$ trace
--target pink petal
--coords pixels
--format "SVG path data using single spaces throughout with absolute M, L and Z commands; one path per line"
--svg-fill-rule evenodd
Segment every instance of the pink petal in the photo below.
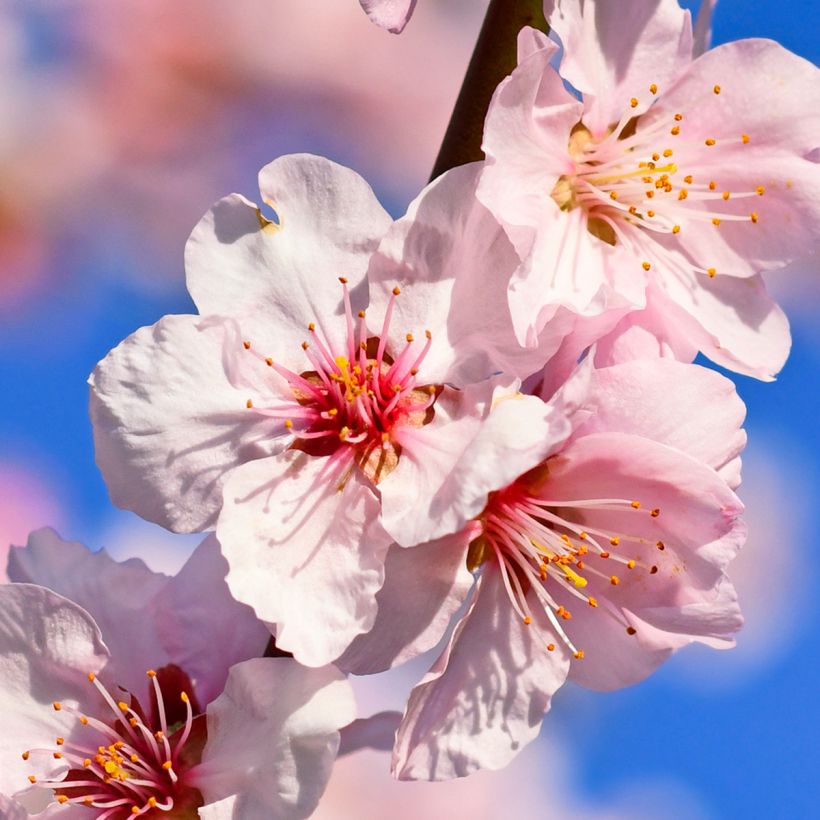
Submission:
M 625 107 L 633 97 L 640 101 L 636 114 L 646 109 L 652 98 L 648 87 L 652 82 L 664 89 L 690 61 L 692 53 L 692 32 L 690 15 L 671 0 L 655 2 L 625 2 L 613 3 L 608 0 L 545 0 L 545 12 L 549 25 L 561 39 L 564 49 L 560 74 L 584 95 L 584 122 L 594 135 L 601 136 L 610 125 L 618 121 Z
M 416 0 L 360 0 L 360 4 L 371 20 L 377 25 L 399 35 L 415 10 Z
M 175 531 L 199 531 L 213 526 L 222 501 L 222 486 L 226 472 L 241 462 L 266 455 L 277 448 L 277 435 L 285 430 L 278 421 L 249 412 L 245 402 L 250 398 L 260 405 L 260 395 L 238 371 L 255 363 L 268 372 L 263 363 L 238 358 L 245 352 L 232 323 L 189 316 L 166 316 L 154 326 L 140 329 L 107 355 L 91 376 L 90 410 L 93 423 L 97 462 L 104 475 L 114 503 Z M 274 390 L 275 380 L 269 379 L 262 389 Z
M 482 424 L 464 425 L 459 432 L 467 433 L 458 443 L 461 457 L 450 461 L 448 470 L 431 476 L 427 451 L 416 446 L 405 448 L 402 460 L 416 469 L 401 464 L 381 485 L 384 526 L 398 543 L 409 546 L 461 530 L 469 520 L 478 515 L 486 504 L 488 494 L 503 487 L 544 459 L 553 448 L 569 436 L 571 429 L 563 414 L 536 397 L 500 390 L 494 398 L 494 407 Z M 438 441 L 429 433 L 429 450 L 441 452 L 452 446 L 450 440 Z M 420 493 L 417 488 L 422 476 L 430 483 Z M 417 503 L 411 507 L 408 494 L 413 491 Z M 395 496 L 403 503 L 397 505 Z
M 703 275 L 678 273 L 657 278 L 658 292 L 664 296 L 666 320 L 676 333 L 688 339 L 692 345 L 718 364 L 733 370 L 765 380 L 771 380 L 782 367 L 789 353 L 791 342 L 788 320 L 778 305 L 769 297 L 761 276 L 742 279 L 729 276 L 717 276 L 713 278 Z
M 559 646 L 551 653 L 539 642 L 536 627 L 548 629 L 536 612 L 537 621 L 526 627 L 516 615 L 506 595 L 495 565 L 487 565 L 471 608 L 456 629 L 448 646 L 427 675 L 413 690 L 397 737 L 393 761 L 393 773 L 400 779 L 442 780 L 467 775 L 481 768 L 498 769 L 508 764 L 518 751 L 537 736 L 544 713 L 549 709 L 551 696 L 564 683 L 569 665 L 567 653 Z
M 202 704 L 211 702 L 223 689 L 229 668 L 237 663 L 263 654 L 271 635 L 250 608 L 232 598 L 225 580 L 229 565 L 220 552 L 216 538 L 212 534 L 200 544 L 176 576 L 170 579 L 154 599 L 149 611 L 156 624 L 160 643 L 172 662 L 182 668 L 195 684 L 198 699 Z
M 200 313 L 239 317 L 252 342 L 272 348 L 266 355 L 278 355 L 284 328 L 297 349 L 309 322 L 314 322 L 332 344 L 343 344 L 345 325 L 341 315 L 342 294 L 338 277 L 347 277 L 357 308 L 367 307 L 365 274 L 370 256 L 391 221 L 366 182 L 356 172 L 320 157 L 300 153 L 278 158 L 260 170 L 259 181 L 263 201 L 277 212 L 279 224 L 262 219 L 255 205 L 237 195 L 223 199 L 213 207 L 194 230 L 186 247 L 185 259 L 188 288 Z
M 433 648 L 445 634 L 452 618 L 462 605 L 473 584 L 473 575 L 467 570 L 465 559 L 472 535 L 469 529 L 408 549 L 393 544 L 389 550 L 385 562 L 385 583 L 377 595 L 378 613 L 374 626 L 368 633 L 357 637 L 335 664 L 345 671 L 356 674 L 372 674 L 394 667 Z
M 202 764 L 191 773 L 207 804 L 198 811 L 203 820 L 232 820 L 236 818 L 305 818 L 311 814 L 325 788 L 339 744 L 339 728 L 355 719 L 355 707 L 351 687 L 334 667 L 308 670 L 289 658 L 258 658 L 233 666 L 223 692 L 207 709 L 208 738 L 203 753 Z
M 106 668 L 106 678 L 113 684 L 120 685 L 133 692 L 141 693 L 145 690 L 146 670 L 168 664 L 170 660 L 162 645 L 160 636 L 166 626 L 150 617 L 151 601 L 167 585 L 168 577 L 151 571 L 140 559 L 134 558 L 121 562 L 113 561 L 104 550 L 94 553 L 78 542 L 63 541 L 53 529 L 45 528 L 32 533 L 25 548 L 15 547 L 10 551 L 9 576 L 12 581 L 37 584 L 48 588 L 83 608 L 96 622 L 113 656 Z
M 60 763 L 46 755 L 33 754 L 24 762 L 20 754 L 28 748 L 51 748 L 57 735 L 68 736 L 76 720 L 67 710 L 55 711 L 51 703 L 58 701 L 74 705 L 87 694 L 88 672 L 98 672 L 108 661 L 109 655 L 97 626 L 88 613 L 67 599 L 42 587 L 26 584 L 0 585 L 0 676 L 3 682 L 2 691 L 3 707 L 0 711 L 0 793 L 14 795 L 23 789 L 29 775 L 45 777 L 65 769 L 64 761 Z
M 595 413 L 573 435 L 578 438 L 594 433 L 614 432 L 638 435 L 680 450 L 718 471 L 743 450 L 747 438 L 741 427 L 745 416 L 745 408 L 731 381 L 712 370 L 667 359 L 651 359 L 626 363 L 593 371 L 590 394 L 594 397 Z
M 426 328 L 432 332 L 432 345 L 418 372 L 421 383 L 447 383 L 461 387 L 471 382 L 484 380 L 501 370 L 511 376 L 526 376 L 539 367 L 560 342 L 560 328 L 544 339 L 540 349 L 524 350 L 517 340 L 505 301 L 506 283 L 520 261 L 500 225 L 474 197 L 481 165 L 474 163 L 451 170 L 428 186 L 387 233 L 369 268 L 373 314 L 381 316 L 397 282 L 403 291 L 396 300 L 389 334 L 393 349 L 402 349 L 407 331 L 421 338 Z
M 294 653 L 299 661 L 310 666 L 321 666 L 337 658 L 357 635 L 372 629 L 377 609 L 375 597 L 384 580 L 383 562 L 390 540 L 378 523 L 379 502 L 374 490 L 349 459 L 336 463 L 325 457 L 313 457 L 293 449 L 281 455 L 243 465 L 232 473 L 225 487 L 225 504 L 216 532 L 231 569 L 226 580 L 235 598 L 254 608 L 258 617 L 275 628 L 278 647 Z
M 20 804 L 12 799 L 0 794 L 0 817 L 3 820 L 27 820 L 30 816 L 29 812 Z

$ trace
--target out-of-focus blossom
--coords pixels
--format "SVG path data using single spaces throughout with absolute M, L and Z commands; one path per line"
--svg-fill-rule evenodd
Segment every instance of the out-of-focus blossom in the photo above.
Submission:
M 669 339 L 669 347 L 688 360 L 699 350 L 724 366 L 765 379 L 774 377 L 789 351 L 789 334 L 785 316 L 767 294 L 758 273 L 779 268 L 817 246 L 819 172 L 815 154 L 820 131 L 817 68 L 768 40 L 746 40 L 717 47 L 694 60 L 690 17 L 672 0 L 612 4 L 566 0 L 546 4 L 549 23 L 565 47 L 559 74 L 549 65 L 558 47 L 539 32 L 524 29 L 519 39 L 519 67 L 498 88 L 488 114 L 483 144 L 489 160 L 477 196 L 500 218 L 523 261 L 510 283 L 509 301 L 519 338 L 531 345 L 561 305 L 590 317 L 614 310 L 639 310 L 617 334 L 637 325 Z M 563 85 L 566 80 L 580 93 L 580 100 Z
M 402 585 L 414 576 L 413 558 L 426 573 L 430 554 L 441 552 L 439 586 L 451 583 L 456 556 L 480 575 L 469 607 L 441 657 L 411 695 L 395 746 L 394 771 L 403 779 L 445 779 L 507 764 L 517 750 L 535 737 L 553 692 L 568 678 L 594 689 L 612 689 L 641 681 L 675 650 L 696 640 L 719 648 L 729 646 L 741 622 L 734 591 L 723 572 L 745 537 L 740 503 L 731 489 L 739 482 L 739 452 L 746 440 L 740 426 L 745 411 L 728 380 L 703 368 L 661 359 L 592 370 L 588 361 L 549 402 L 521 394 L 501 395 L 454 474 L 464 492 L 453 503 L 465 524 L 457 533 L 409 550 L 398 577 L 389 576 L 379 597 L 380 617 L 371 635 L 361 637 L 342 661 L 356 672 L 356 652 L 387 669 L 397 658 L 430 648 L 428 629 L 442 607 L 452 613 L 452 601 L 429 581 L 424 591 Z M 437 522 L 429 517 L 428 531 L 437 534 Z
M 13 544 L 23 542 L 31 531 L 48 523 L 59 524 L 63 521 L 64 515 L 57 491 L 28 468 L 14 462 L 0 462 L 0 581 L 6 581 L 6 560 L 9 548 Z
M 362 7 L 374 23 L 396 34 L 401 33 L 412 14 L 416 4 L 416 0 L 359 0 Z
M 0 792 L 34 808 L 50 803 L 49 816 L 85 816 L 87 805 L 97 808 L 96 817 L 114 820 L 163 812 L 200 812 L 200 817 L 307 817 L 320 797 L 339 743 L 338 727 L 353 719 L 352 695 L 337 669 L 305 670 L 289 659 L 260 657 L 269 635 L 249 608 L 231 599 L 223 578 L 227 568 L 213 537 L 206 540 L 174 579 L 150 571 L 138 559 L 116 564 L 103 552 L 92 554 L 80 544 L 61 541 L 51 529 L 33 533 L 26 548 L 13 549 L 8 572 L 14 583 L 1 588 L 0 664 L 3 686 Z
M 0 12 L 0 67 L 6 79 L 0 92 L 0 175 L 4 180 L 0 198 L 0 308 L 39 293 L 38 287 L 75 272 L 126 278 L 130 287 L 155 291 L 181 288 L 178 248 L 199 215 L 227 186 L 253 172 L 267 155 L 306 148 L 333 152 L 378 179 L 381 189 L 406 202 L 428 174 L 480 21 L 482 3 L 430 4 L 401 38 L 387 37 L 368 22 L 354 1 L 328 3 L 324 0 L 239 0 L 228 5 L 217 0 L 181 0 L 170 7 L 161 0 L 84 0 L 81 15 L 73 2 L 45 2 L 4 4 Z M 312 58 L 303 59 L 308 42 Z

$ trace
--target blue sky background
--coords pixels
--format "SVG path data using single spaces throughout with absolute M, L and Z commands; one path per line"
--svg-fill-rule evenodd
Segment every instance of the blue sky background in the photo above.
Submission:
M 767 528 L 767 542 L 757 557 L 779 591 L 778 606 L 758 617 L 769 626 L 768 647 L 754 661 L 732 662 L 727 653 L 684 652 L 642 685 L 605 696 L 568 688 L 558 696 L 543 730 L 565 747 L 572 771 L 570 786 L 602 808 L 634 783 L 683 784 L 695 805 L 669 804 L 662 815 L 669 818 L 799 818 L 817 816 L 820 715 L 820 619 L 818 615 L 815 535 L 820 529 L 818 510 L 818 324 L 817 283 L 803 274 L 804 292 L 795 287 L 778 288 L 793 321 L 794 351 L 777 382 L 765 385 L 745 378 L 734 379 L 748 407 L 747 483 L 765 490 L 755 494 L 755 520 Z M 163 261 L 168 288 L 146 288 L 138 285 L 153 265 L 150 236 L 128 235 L 106 223 L 107 203 L 102 199 L 85 228 L 60 247 L 58 279 L 12 310 L 0 308 L 0 456 L 4 462 L 19 464 L 57 490 L 64 515 L 62 534 L 97 547 L 111 527 L 132 517 L 113 508 L 94 462 L 85 381 L 94 364 L 126 335 L 166 314 L 192 310 L 182 282 L 182 233 L 176 260 Z M 816 63 L 820 56 L 818 3 L 807 0 L 775 3 L 720 0 L 715 16 L 714 43 L 750 36 L 768 36 Z M 255 172 L 264 162 L 290 150 L 310 150 L 345 160 L 348 149 L 300 121 L 270 140 L 251 130 L 231 188 L 255 196 Z M 31 62 L 72 58 L 45 3 L 27 23 Z M 393 214 L 405 208 L 388 178 L 370 180 Z M 534 810 L 532 817 L 550 817 L 546 803 Z M 768 478 L 776 482 L 776 492 L 766 493 Z M 133 252 L 145 240 L 146 253 Z

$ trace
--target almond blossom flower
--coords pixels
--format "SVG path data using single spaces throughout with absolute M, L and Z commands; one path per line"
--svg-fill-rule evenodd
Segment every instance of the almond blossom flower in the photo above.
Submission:
M 356 640 L 340 662 L 351 671 L 379 671 L 431 647 L 467 593 L 466 568 L 478 577 L 469 605 L 442 655 L 412 693 L 395 744 L 393 767 L 398 778 L 439 780 L 506 765 L 520 748 L 535 737 L 552 695 L 567 678 L 594 689 L 613 689 L 641 681 L 675 650 L 695 640 L 717 648 L 729 647 L 741 621 L 735 594 L 724 569 L 743 542 L 742 505 L 731 489 L 739 484 L 739 457 L 746 437 L 740 427 L 745 411 L 730 381 L 710 370 L 664 358 L 593 369 L 587 360 L 549 402 L 519 393 L 500 395 L 456 473 L 464 492 L 453 503 L 464 522 L 459 531 L 436 538 L 437 521 L 426 519 L 430 542 L 388 558 L 387 582 L 379 596 L 380 614 L 373 632 Z
M 452 225 L 426 221 L 430 200 L 420 197 L 419 213 L 399 221 L 378 244 L 392 222 L 364 181 L 353 172 L 321 158 L 298 155 L 276 159 L 259 174 L 263 200 L 277 211 L 273 220 L 238 194 L 219 201 L 194 230 L 186 250 L 187 283 L 201 316 L 169 316 L 129 337 L 100 363 L 91 378 L 91 407 L 98 461 L 115 502 L 173 530 L 194 531 L 214 527 L 231 568 L 227 579 L 232 592 L 275 631 L 278 646 L 312 667 L 335 660 L 355 636 L 372 628 L 390 531 L 413 516 L 415 506 L 438 491 L 471 435 L 491 388 L 486 381 L 500 366 L 523 377 L 543 364 L 542 349 L 521 350 L 507 314 L 485 296 L 497 271 L 510 273 L 517 257 L 494 219 L 473 198 L 474 180 L 451 191 L 447 180 L 433 185 L 461 218 Z M 408 242 L 417 249 L 396 267 L 393 252 Z M 415 276 L 406 288 L 395 285 L 410 267 Z M 390 511 L 383 524 L 379 519 L 382 504 Z
M 509 303 L 520 340 L 531 344 L 561 304 L 585 316 L 602 316 L 606 311 L 648 308 L 652 315 L 634 318 L 654 330 L 659 316 L 675 347 L 701 351 L 720 364 L 760 378 L 772 378 L 789 352 L 787 319 L 766 292 L 759 272 L 778 269 L 816 246 L 818 234 L 818 70 L 809 63 L 767 40 L 746 40 L 717 47 L 694 59 L 690 17 L 671 0 L 651 4 L 630 0 L 618 4 L 561 0 L 544 3 L 548 21 L 564 47 L 559 75 L 550 65 L 558 46 L 539 32 L 525 28 L 519 39 L 519 66 L 499 87 L 489 109 L 483 142 L 488 162 L 477 192 L 480 199 L 502 222 L 523 261 L 510 282 Z M 564 87 L 565 80 L 577 90 L 580 100 Z
M 0 790 L 8 806 L 21 817 L 48 804 L 47 817 L 93 817 L 97 820 L 124 820 L 131 817 L 296 818 L 309 816 L 323 791 L 339 742 L 338 726 L 353 719 L 352 694 L 336 669 L 308 670 L 285 658 L 260 658 L 269 635 L 247 607 L 232 600 L 224 582 L 226 567 L 213 538 L 206 539 L 174 579 L 150 571 L 137 559 L 118 564 L 103 553 L 91 554 L 80 544 L 61 541 L 51 530 L 32 533 L 27 549 L 13 549 L 8 573 L 17 582 L 0 588 L 0 666 L 5 704 L 0 714 Z
M 401 33 L 412 14 L 415 8 L 416 0 L 359 0 L 362 7 L 373 22 L 395 34 Z

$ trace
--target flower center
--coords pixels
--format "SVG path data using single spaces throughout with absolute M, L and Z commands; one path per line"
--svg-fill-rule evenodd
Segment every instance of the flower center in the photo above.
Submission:
M 581 207 L 586 214 L 588 231 L 610 245 L 621 243 L 637 251 L 640 243 L 636 230 L 653 234 L 679 234 L 696 223 L 709 223 L 716 228 L 726 221 L 757 223 L 759 218 L 756 211 L 727 204 L 731 201 L 763 196 L 765 189 L 761 184 L 752 190 L 728 191 L 718 181 L 696 172 L 700 164 L 714 166 L 712 151 L 720 158 L 721 152 L 749 144 L 749 134 L 727 139 L 687 140 L 684 114 L 664 110 L 660 102 L 653 104 L 646 113 L 634 116 L 640 101 L 633 97 L 621 118 L 604 137 L 597 139 L 579 122 L 570 135 L 568 151 L 574 167 L 572 172 L 559 178 L 551 196 L 563 211 Z M 717 269 L 711 267 L 694 269 L 711 277 L 717 275 Z M 726 160 L 727 167 L 738 164 L 733 155 Z M 654 97 L 659 91 L 653 83 L 648 89 Z M 708 93 L 721 94 L 720 86 L 715 85 Z M 643 261 L 643 268 L 648 271 L 652 265 Z M 659 244 L 655 252 L 665 255 Z
M 512 607 L 527 626 L 533 623 L 532 592 L 559 636 L 577 659 L 584 658 L 584 651 L 575 646 L 561 624 L 572 618 L 570 610 L 556 600 L 555 593 L 560 590 L 583 604 L 603 612 L 617 621 L 633 636 L 636 631 L 619 609 L 607 599 L 606 591 L 621 584 L 621 572 L 643 571 L 647 575 L 658 574 L 658 566 L 624 553 L 624 545 L 651 545 L 662 552 L 665 548 L 664 542 L 579 523 L 596 512 L 623 511 L 656 519 L 660 514 L 659 508 L 646 509 L 639 501 L 614 498 L 562 499 L 545 497 L 540 488 L 548 472 L 548 465 L 544 464 L 501 491 L 492 494 L 480 518 L 482 533 L 469 545 L 467 567 L 473 572 L 487 561 L 496 561 Z M 547 643 L 547 650 L 554 651 L 554 643 Z
M 169 726 L 169 718 L 178 710 L 174 703 L 168 708 L 164 699 L 160 677 L 172 688 L 181 674 L 190 685 L 189 679 L 176 666 L 147 672 L 152 686 L 154 719 L 146 717 L 139 703 L 132 697 L 130 703 L 116 700 L 92 672 L 88 677 L 114 715 L 106 721 L 85 715 L 70 705 L 54 702 L 53 709 L 77 716 L 78 729 L 70 739 L 57 736 L 55 749 L 32 749 L 22 753 L 24 761 L 36 754 L 45 754 L 68 763 L 68 771 L 54 779 L 41 780 L 32 774 L 28 779 L 31 784 L 53 791 L 58 803 L 97 809 L 96 820 L 123 820 L 134 817 L 196 817 L 196 808 L 203 803 L 198 791 L 185 783 L 186 774 L 198 760 L 199 744 L 192 741 L 195 699 L 184 690 L 178 693 L 184 716 L 177 726 Z
M 398 463 L 400 448 L 392 435 L 399 426 L 420 426 L 430 421 L 439 387 L 419 383 L 419 370 L 432 345 L 432 334 L 425 330 L 425 342 L 419 350 L 412 333 L 406 334 L 404 347 L 393 358 L 386 349 L 394 303 L 401 290 L 394 288 L 386 309 L 380 336 L 368 335 L 365 310 L 359 311 L 354 321 L 346 279 L 341 278 L 344 296 L 347 336 L 344 350 L 337 350 L 318 333 L 314 323 L 307 325 L 312 340 L 301 342 L 309 367 L 299 374 L 282 366 L 269 357 L 263 361 L 287 380 L 293 399 L 265 407 L 258 407 L 249 399 L 246 407 L 257 413 L 279 419 L 294 438 L 292 447 L 314 455 L 331 455 L 343 448 L 352 448 L 357 462 L 375 484 L 383 479 Z M 244 348 L 251 351 L 251 342 L 245 341 Z

